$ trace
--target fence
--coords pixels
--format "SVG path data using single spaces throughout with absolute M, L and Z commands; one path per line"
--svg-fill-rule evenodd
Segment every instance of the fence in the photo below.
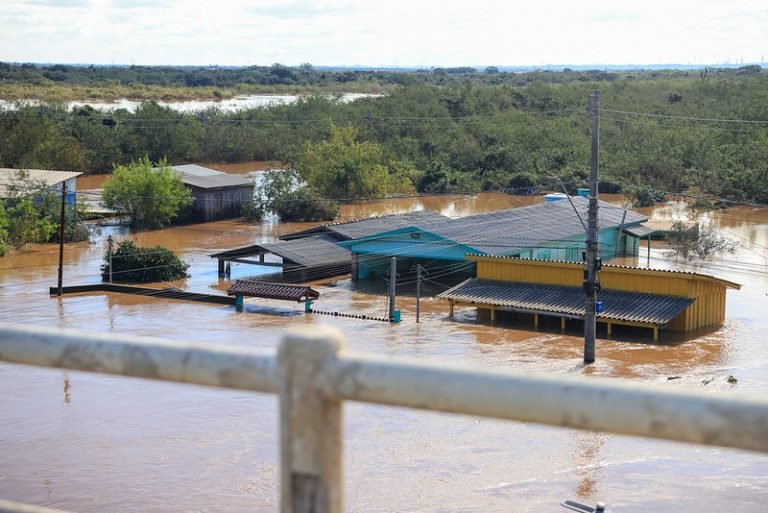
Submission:
M 310 331 L 288 331 L 277 352 L 249 348 L 180 342 L 113 334 L 99 334 L 16 325 L 0 324 L 0 361 L 279 394 L 281 442 L 281 512 L 286 513 L 339 513 L 343 512 L 342 451 L 343 401 L 349 400 L 465 414 L 632 435 L 768 452 L 768 397 L 743 394 L 706 394 L 693 391 L 663 389 L 646 384 L 606 378 L 565 376 L 507 371 L 470 369 L 442 363 L 400 358 L 387 358 L 344 350 L 343 335 L 329 327 L 314 328 Z M 49 511 L 44 509 L 11 508 L 0 503 L 0 511 Z

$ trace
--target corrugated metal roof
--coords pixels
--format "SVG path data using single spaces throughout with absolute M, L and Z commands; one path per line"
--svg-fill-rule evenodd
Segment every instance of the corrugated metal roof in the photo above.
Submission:
M 276 255 L 306 267 L 337 265 L 351 265 L 351 255 L 350 251 L 339 246 L 335 240 L 327 235 L 319 235 L 300 239 L 261 244 L 264 249 Z
M 670 269 L 646 268 L 633 266 L 610 264 L 602 264 L 603 268 L 625 269 L 633 273 L 644 274 L 652 273 L 675 274 L 687 275 L 692 277 L 701 278 L 718 282 L 729 288 L 740 290 L 741 286 L 740 284 L 709 275 L 695 272 Z M 543 259 L 520 259 L 520 257 L 499 255 L 486 255 L 478 253 L 467 253 L 466 257 L 478 257 L 484 259 L 491 259 L 512 260 L 521 264 L 538 262 L 550 265 L 554 264 L 559 265 L 575 267 L 583 267 L 584 263 L 577 263 L 566 261 Z
M 519 311 L 550 312 L 554 315 L 583 316 L 586 298 L 582 287 L 572 287 L 486 280 L 471 278 L 437 296 L 441 298 L 467 303 L 484 304 L 510 308 Z M 689 298 L 603 289 L 597 299 L 603 302 L 603 312 L 597 315 L 600 318 L 661 325 L 669 322 L 687 308 L 695 299 Z
M 634 226 L 626 227 L 621 230 L 625 233 L 641 238 L 647 237 L 647 236 L 657 232 L 657 229 L 646 225 L 638 225 Z
M 560 201 L 479 214 L 432 224 L 418 225 L 423 229 L 445 238 L 471 247 L 483 253 L 491 255 L 510 253 L 518 249 L 530 248 L 545 243 L 585 235 L 585 228 L 574 211 L 574 206 L 585 223 L 587 219 L 588 199 L 576 196 L 572 198 L 573 206 L 567 201 Z M 599 201 L 598 224 L 600 229 L 620 226 L 625 209 Z M 647 217 L 627 209 L 624 225 L 631 225 L 646 221 Z
M 337 245 L 337 240 L 330 234 L 320 234 L 309 237 L 286 241 L 279 241 L 246 246 L 213 254 L 210 258 L 244 258 L 265 253 L 271 253 L 306 267 L 310 267 L 334 265 L 349 265 L 351 261 L 350 251 Z
M 171 166 L 173 167 L 171 168 L 182 173 L 186 175 L 193 176 L 208 176 L 215 175 L 221 173 L 221 172 L 213 169 L 204 167 L 196 164 L 188 164 L 184 165 Z
M 171 168 L 180 175 L 180 178 L 185 185 L 202 189 L 230 188 L 231 187 L 253 187 L 253 181 L 249 180 L 237 175 L 233 175 L 195 165 L 182 165 L 180 166 L 174 166 Z
M 325 224 L 314 228 L 282 236 L 281 240 L 290 240 L 309 236 L 321 233 L 330 233 L 335 234 L 339 240 L 349 240 L 372 236 L 383 232 L 411 226 L 451 220 L 438 212 L 423 210 L 382 216 L 376 216 L 364 219 L 358 219 Z
M 423 210 L 400 214 L 371 218 L 349 223 L 336 224 L 328 227 L 329 231 L 338 235 L 344 239 L 349 240 L 364 238 L 383 232 L 411 226 L 417 226 L 428 225 L 432 223 L 450 220 L 451 219 L 437 212 L 431 211 Z
M 314 299 L 319 297 L 319 293 L 309 286 L 295 285 L 249 280 L 237 280 L 227 291 L 228 295 L 235 295 L 240 294 L 246 296 L 263 298 L 267 299 L 288 300 L 300 302 L 308 298 Z
M 28 175 L 28 179 L 33 182 L 49 187 L 53 186 L 81 175 L 84 173 L 77 172 L 49 170 L 29 169 L 24 170 Z M 9 185 L 24 185 L 18 179 L 19 169 L 4 168 L 0 168 L 0 197 L 6 197 Z

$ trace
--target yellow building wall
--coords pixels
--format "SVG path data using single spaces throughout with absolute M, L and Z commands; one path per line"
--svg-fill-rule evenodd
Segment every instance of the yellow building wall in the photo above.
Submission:
M 727 288 L 741 288 L 737 284 L 704 275 L 635 268 L 604 266 L 599 275 L 602 288 L 607 289 L 694 298 L 695 300 L 687 309 L 668 324 L 666 329 L 674 331 L 689 331 L 707 326 L 721 324 L 725 318 L 725 301 Z M 481 279 L 503 281 L 511 281 L 549 285 L 582 286 L 584 279 L 584 265 L 575 263 L 468 255 L 467 258 L 477 262 L 477 277 Z

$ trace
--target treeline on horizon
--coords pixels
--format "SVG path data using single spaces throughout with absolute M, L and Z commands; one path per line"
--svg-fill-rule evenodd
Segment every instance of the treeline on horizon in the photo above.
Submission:
M 730 199 L 768 203 L 768 77 L 758 65 L 733 69 L 629 72 L 582 71 L 507 73 L 492 70 L 453 72 L 435 70 L 411 72 L 347 70 L 353 81 L 365 80 L 381 82 L 386 75 L 392 80 L 387 94 L 346 103 L 326 94 L 309 95 L 294 104 L 227 112 L 214 108 L 189 115 L 147 101 L 134 112 L 119 109 L 104 113 L 89 107 L 68 108 L 62 104 L 21 104 L 0 111 L 0 166 L 15 168 L 46 168 L 103 172 L 146 156 L 155 162 L 166 156 L 170 163 L 271 160 L 293 164 L 301 161 L 309 146 L 329 141 L 335 128 L 352 127 L 359 142 L 399 179 L 407 175 L 419 192 L 475 191 L 546 184 L 554 174 L 572 188 L 584 185 L 590 170 L 590 121 L 585 109 L 586 97 L 594 90 L 602 91 L 601 142 L 601 179 L 625 190 L 649 188 L 672 192 L 693 191 Z M 372 160 L 367 158 L 339 163 L 351 178 Z M 232 73 L 273 73 L 274 66 L 236 69 Z M 335 72 L 304 66 L 308 76 L 328 77 Z M 301 76 L 302 67 L 287 69 L 294 76 Z M 138 74 L 132 66 L 115 69 Z M 85 74 L 88 67 L 74 67 Z M 209 71 L 224 74 L 228 69 Z

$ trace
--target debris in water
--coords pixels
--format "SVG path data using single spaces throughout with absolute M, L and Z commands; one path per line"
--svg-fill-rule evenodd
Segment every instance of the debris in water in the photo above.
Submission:
M 673 380 L 680 379 L 683 377 L 681 376 L 671 376 L 667 378 L 668 381 Z
M 731 384 L 735 384 L 739 381 L 734 376 L 730 375 L 729 375 L 726 380 L 726 381 Z
M 702 381 L 703 386 L 704 385 L 707 385 L 713 381 L 714 381 L 715 378 L 710 378 Z

